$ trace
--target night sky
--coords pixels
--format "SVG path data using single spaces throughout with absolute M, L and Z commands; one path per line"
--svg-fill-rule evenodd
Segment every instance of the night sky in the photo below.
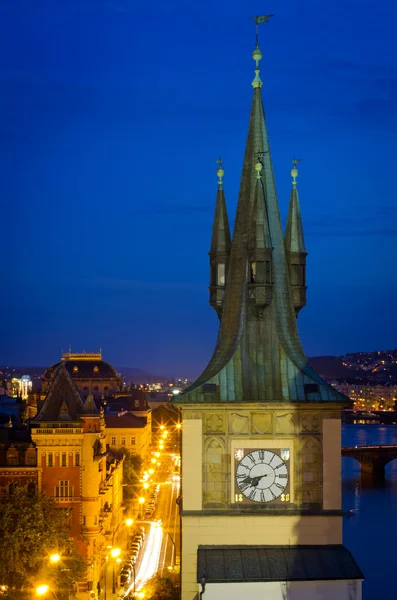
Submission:
M 308 306 L 300 313 L 299 326 L 304 348 L 309 356 L 396 347 L 397 205 L 395 191 L 397 152 L 397 47 L 395 41 L 397 4 L 388 0 L 338 0 L 328 3 L 311 0 L 271 2 L 151 0 L 2 0 L 0 7 L 0 171 L 2 283 L 0 321 L 0 363 L 23 365 L 49 365 L 59 360 L 62 349 L 97 351 L 102 345 L 104 358 L 116 366 L 140 367 L 161 375 L 197 376 L 210 357 L 217 336 L 218 318 L 208 304 L 208 256 L 216 190 L 216 157 L 222 155 L 225 162 L 225 191 L 231 223 L 234 218 L 252 95 L 254 32 L 252 14 L 277 13 L 270 23 L 261 26 L 263 94 L 282 217 L 284 224 L 289 202 L 291 158 L 302 158 L 298 183 L 308 256 Z

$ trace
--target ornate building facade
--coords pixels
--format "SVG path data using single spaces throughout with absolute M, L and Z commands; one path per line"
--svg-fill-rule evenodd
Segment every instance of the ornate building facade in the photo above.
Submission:
M 60 508 L 68 509 L 70 513 L 71 533 L 80 552 L 87 559 L 87 571 L 85 579 L 79 583 L 79 598 L 88 600 L 91 590 L 95 590 L 102 578 L 107 546 L 112 544 L 123 520 L 122 499 L 122 475 L 123 456 L 106 448 L 105 418 L 103 410 L 98 410 L 92 394 L 83 400 L 69 373 L 65 363 L 61 361 L 52 376 L 52 384 L 38 413 L 31 423 L 31 436 L 37 450 L 37 467 L 40 473 L 40 489 L 47 495 L 55 499 Z
M 183 423 L 182 452 L 182 600 L 193 600 L 205 593 L 205 600 L 239 598 L 283 600 L 287 598 L 311 600 L 360 600 L 363 575 L 349 552 L 342 544 L 341 474 L 341 410 L 350 401 L 319 377 L 311 368 L 301 346 L 296 321 L 298 313 L 306 303 L 306 253 L 297 187 L 297 160 L 292 169 L 292 186 L 286 231 L 282 231 L 268 136 L 262 101 L 259 64 L 262 54 L 257 44 L 252 55 L 256 63 L 253 96 L 234 231 L 230 237 L 223 185 L 223 168 L 218 169 L 219 180 L 210 254 L 210 302 L 220 318 L 219 334 L 212 358 L 200 377 L 173 401 L 181 408 Z

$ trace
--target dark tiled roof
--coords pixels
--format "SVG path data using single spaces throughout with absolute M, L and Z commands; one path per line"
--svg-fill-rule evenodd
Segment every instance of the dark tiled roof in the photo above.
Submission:
M 108 363 L 102 360 L 82 360 L 75 359 L 71 360 L 66 360 L 55 364 L 46 369 L 43 378 L 49 379 L 53 378 L 56 370 L 60 364 L 63 364 L 68 372 L 72 377 L 72 378 L 77 380 L 82 379 L 92 380 L 92 382 L 99 379 L 119 379 L 119 376 L 116 370 Z M 77 371 L 73 370 L 77 366 Z
M 145 427 L 147 423 L 147 419 L 144 417 L 138 417 L 130 413 L 119 416 L 115 415 L 105 415 L 105 422 L 107 428 L 141 428 Z
M 322 546 L 199 546 L 198 553 L 197 582 L 204 578 L 209 583 L 255 581 L 292 581 L 364 579 L 363 574 L 349 551 L 342 545 L 326 545 Z
M 60 364 L 54 375 L 54 379 L 49 391 L 39 412 L 31 422 L 50 421 L 65 421 L 78 419 L 78 415 L 81 415 L 85 413 L 84 405 L 83 401 L 78 392 L 77 389 L 63 363 Z

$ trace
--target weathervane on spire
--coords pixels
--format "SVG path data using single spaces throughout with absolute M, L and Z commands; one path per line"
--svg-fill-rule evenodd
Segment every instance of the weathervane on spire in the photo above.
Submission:
M 251 85 L 255 88 L 261 88 L 263 84 L 260 78 L 259 62 L 262 58 L 262 53 L 259 47 L 259 39 L 258 28 L 259 24 L 268 22 L 268 19 L 275 15 L 271 14 L 269 15 L 261 16 L 257 16 L 253 17 L 256 27 L 256 46 L 252 54 L 252 56 L 256 63 L 255 73 L 255 77 Z
M 215 162 L 220 165 L 217 171 L 218 181 L 218 185 L 221 186 L 222 186 L 223 182 L 222 179 L 224 175 L 223 165 L 223 161 L 222 157 L 217 158 L 219 159 L 215 159 Z
M 292 183 L 294 187 L 297 183 L 296 178 L 298 175 L 298 171 L 296 167 L 296 165 L 300 163 L 302 159 L 298 159 L 294 157 L 293 161 L 292 159 L 293 167 L 290 173 L 293 179 Z
M 268 14 L 270 15 L 261 16 L 257 16 L 251 17 L 254 19 L 256 27 L 256 46 L 258 49 L 259 45 L 259 33 L 258 26 L 259 24 L 268 22 L 269 19 L 275 15 L 273 14 Z

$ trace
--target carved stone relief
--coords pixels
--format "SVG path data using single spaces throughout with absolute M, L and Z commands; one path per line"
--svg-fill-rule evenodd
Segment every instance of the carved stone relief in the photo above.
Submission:
M 225 447 L 221 439 L 214 437 L 210 437 L 205 441 L 204 448 L 204 472 L 203 501 L 205 505 L 217 505 L 226 503 L 226 480 L 225 463 L 224 459 L 225 455 Z
M 247 415 L 243 415 L 235 413 L 231 413 L 229 420 L 229 429 L 231 433 L 239 434 L 243 434 L 248 433 L 249 418 Z
M 276 415 L 275 420 L 276 420 L 275 427 L 275 432 L 281 434 L 291 434 L 295 433 L 296 429 L 296 415 L 291 412 L 287 413 Z
M 322 449 L 320 440 L 312 436 L 302 442 L 300 454 L 302 490 L 303 493 L 302 498 L 303 502 L 318 503 L 322 503 Z
M 205 426 L 207 432 L 225 432 L 225 417 L 223 413 L 214 413 L 212 414 L 206 414 L 205 419 Z
M 183 420 L 198 419 L 202 419 L 202 413 L 200 412 L 184 412 L 183 410 Z
M 261 435 L 271 433 L 273 433 L 273 422 L 272 417 L 273 417 L 272 413 L 252 413 L 252 433 Z
M 301 413 L 301 429 L 302 433 L 309 432 L 316 432 L 320 431 L 320 420 L 318 414 L 306 413 Z

